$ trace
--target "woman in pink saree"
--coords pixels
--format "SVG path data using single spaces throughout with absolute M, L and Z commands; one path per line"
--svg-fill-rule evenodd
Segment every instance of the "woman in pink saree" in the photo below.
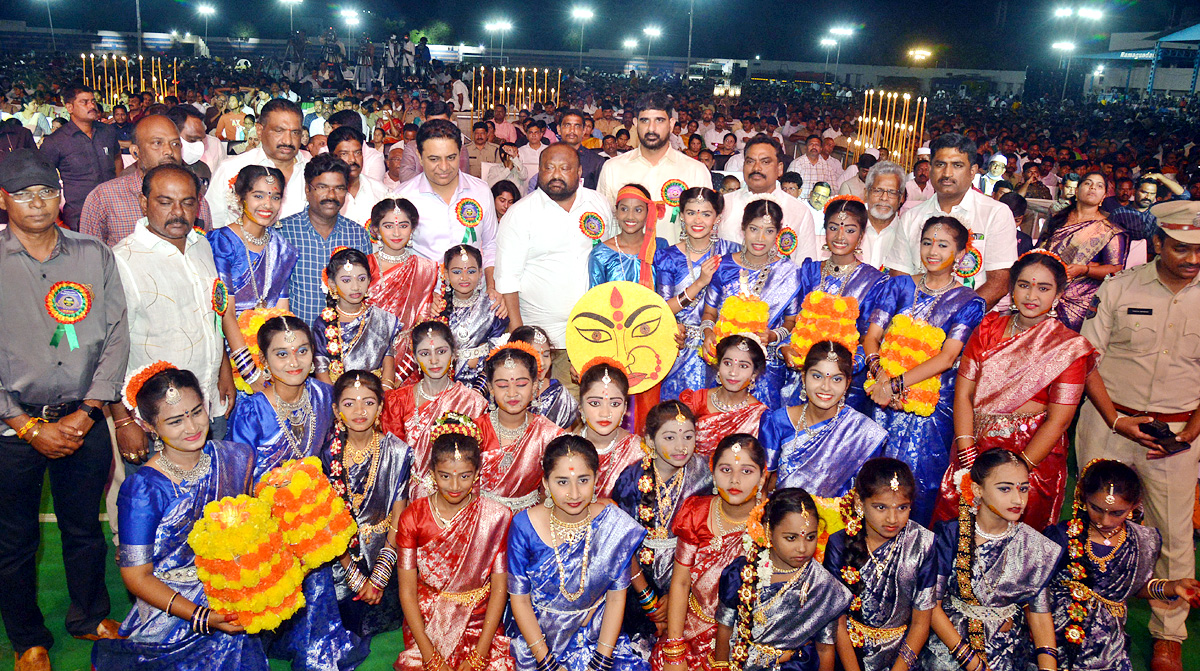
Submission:
M 369 227 L 371 235 L 380 241 L 382 247 L 370 257 L 371 290 L 369 303 L 394 315 L 399 319 L 403 330 L 396 341 L 396 387 L 415 382 L 420 376 L 412 351 L 410 334 L 412 326 L 430 317 L 428 313 L 439 277 L 439 271 L 437 262 L 412 254 L 410 243 L 412 234 L 418 224 L 418 212 L 409 200 L 388 198 L 380 201 L 372 209 Z
M 436 492 L 411 504 L 399 518 L 396 535 L 401 603 L 405 617 L 403 627 L 404 649 L 393 668 L 406 671 L 429 669 L 460 669 L 464 663 L 470 668 L 491 671 L 510 671 L 514 668 L 507 635 L 497 633 L 507 602 L 507 534 L 512 515 L 506 507 L 473 492 L 481 461 L 477 429 L 471 424 L 448 418 L 434 429 L 429 463 L 425 466 L 434 473 Z
M 1092 301 L 1104 278 L 1123 269 L 1128 255 L 1129 241 L 1128 234 L 1111 222 L 1099 208 L 1106 191 L 1106 180 L 1101 172 L 1090 172 L 1084 176 L 1077 189 L 1074 206 L 1062 210 L 1047 222 L 1039 247 L 1055 253 L 1065 264 L 1068 280 L 1057 308 L 1057 319 L 1074 331 L 1080 331 L 1083 321 L 1092 314 Z
M 751 395 L 750 389 L 758 376 L 766 369 L 766 354 L 754 334 L 739 334 L 724 338 L 716 345 L 717 368 L 715 376 L 719 386 L 710 389 L 684 390 L 679 395 L 679 400 L 686 404 L 696 416 L 696 454 L 708 461 L 722 438 L 735 433 L 748 434 L 757 437 L 761 417 L 767 406 Z
M 412 331 L 412 345 L 416 361 L 421 373 L 417 380 L 386 393 L 384 409 L 381 414 L 382 428 L 407 442 L 413 451 L 413 465 L 410 481 L 409 501 L 414 501 L 433 492 L 433 484 L 429 469 L 430 433 L 436 421 L 449 411 L 470 417 L 477 416 L 485 411 L 488 403 L 479 393 L 455 381 L 451 374 L 454 358 L 454 340 L 448 326 L 442 322 L 428 321 L 417 325 Z
M 943 480 L 934 520 L 950 520 L 957 516 L 958 496 L 954 474 L 961 469 L 970 469 L 977 454 L 999 447 L 1017 453 L 1029 467 L 1030 493 L 1022 521 L 1038 531 L 1057 521 L 1065 493 L 1067 457 L 1067 429 L 1082 398 L 1086 379 L 1098 362 L 1098 351 L 1084 338 L 1053 318 L 1054 307 L 1067 283 L 1066 269 L 1056 256 L 1043 250 L 1034 250 L 1023 255 L 1011 269 L 1011 299 L 1018 311 L 1010 315 L 992 312 L 985 317 L 964 348 L 956 383 L 954 411 L 956 453 Z

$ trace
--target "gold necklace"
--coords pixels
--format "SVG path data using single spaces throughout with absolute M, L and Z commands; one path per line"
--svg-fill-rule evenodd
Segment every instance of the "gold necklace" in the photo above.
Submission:
M 590 547 L 592 536 L 590 509 L 585 519 L 579 522 L 568 523 L 558 519 L 551 510 L 549 515 L 550 521 L 549 527 L 552 547 L 559 575 L 560 593 L 569 601 L 577 601 L 582 595 L 586 588 Z M 559 544 L 557 532 L 560 528 L 564 534 L 563 542 L 570 545 L 577 541 L 581 532 L 584 538 L 583 553 L 580 574 L 579 589 L 574 592 L 569 592 L 566 587 L 565 568 L 558 549 Z
M 754 618 L 757 624 L 763 625 L 767 623 L 766 615 L 798 581 L 809 573 L 808 569 L 812 563 L 811 559 L 794 576 L 790 578 L 766 604 L 762 604 L 761 591 L 758 598 L 760 606 L 755 609 Z M 803 606 L 806 602 L 808 594 L 811 588 L 811 582 L 806 580 L 799 594 L 799 605 Z
M 356 512 L 360 511 L 366 497 L 371 491 L 374 486 L 380 461 L 378 457 L 381 443 L 381 434 L 375 431 L 367 445 L 363 449 L 355 448 L 347 437 L 342 457 L 344 470 L 348 474 L 350 465 L 347 460 L 356 466 L 360 465 L 369 458 L 372 460 L 367 480 L 361 494 L 350 491 L 352 504 Z
M 429 501 L 430 508 L 436 520 L 442 528 L 446 528 L 450 526 L 457 517 L 461 513 L 468 508 L 474 497 L 474 492 L 468 495 L 467 500 L 448 520 L 438 512 L 434 497 L 438 496 L 438 493 L 431 494 Z
M 721 500 L 719 496 L 712 499 L 717 513 L 714 517 L 714 524 L 716 533 L 710 543 L 710 548 L 715 551 L 721 547 L 724 537 L 729 534 L 744 530 L 748 520 L 739 524 L 730 519 L 721 506 Z M 732 528 L 726 528 L 724 522 L 728 521 Z
M 1097 530 L 1104 539 L 1102 543 L 1107 546 L 1112 546 L 1113 550 L 1102 558 L 1095 555 L 1091 547 L 1093 542 L 1089 539 L 1085 539 L 1084 543 L 1084 549 L 1086 557 L 1095 565 L 1100 572 L 1104 573 L 1107 569 L 1107 563 L 1114 558 L 1117 552 L 1126 539 L 1126 532 L 1123 524 L 1118 530 L 1108 536 L 1104 536 L 1103 532 Z M 1116 537 L 1115 546 L 1109 539 Z

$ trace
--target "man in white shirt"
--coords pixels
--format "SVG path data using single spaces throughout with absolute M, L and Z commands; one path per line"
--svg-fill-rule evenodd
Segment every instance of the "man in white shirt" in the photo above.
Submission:
M 367 176 L 363 170 L 363 153 L 365 138 L 357 129 L 349 126 L 342 126 L 330 133 L 328 140 L 329 153 L 347 163 L 350 168 L 350 178 L 347 188 L 346 198 L 340 210 L 341 215 L 365 227 L 375 203 L 388 197 L 388 191 L 382 183 Z
M 527 175 L 537 175 L 539 168 L 539 156 L 546 146 L 541 142 L 546 128 L 544 122 L 531 118 L 526 122 L 525 129 L 527 144 L 518 147 L 518 159 L 524 165 Z
M 885 266 L 895 274 L 916 274 L 922 267 L 920 259 L 920 234 L 925 221 L 931 217 L 948 215 L 958 218 L 971 232 L 971 247 L 982 257 L 982 267 L 972 276 L 963 278 L 963 284 L 973 289 L 986 300 L 989 311 L 1008 293 L 1009 269 L 1017 258 L 1017 239 L 1015 222 L 1010 208 L 970 188 L 973 175 L 972 162 L 977 153 L 976 143 L 958 133 L 947 133 L 940 136 L 930 144 L 932 153 L 931 178 L 936 192 L 934 196 L 902 215 L 898 223 L 898 238 L 885 258 Z M 975 269 L 966 266 L 973 255 L 967 255 L 959 269 L 965 273 Z
M 473 107 L 471 101 L 471 93 L 467 85 L 463 82 L 461 73 L 456 73 L 451 84 L 451 100 L 456 111 L 472 111 Z
M 241 215 L 232 187 L 233 179 L 245 165 L 260 165 L 280 168 L 286 179 L 280 218 L 301 212 L 307 205 L 303 168 L 305 161 L 299 152 L 302 126 L 302 114 L 294 102 L 279 98 L 270 101 L 264 105 L 256 123 L 260 146 L 238 155 L 224 158 L 213 172 L 213 179 L 205 197 L 209 204 L 213 219 L 213 229 L 225 226 Z
M 568 316 L 576 302 L 589 289 L 588 258 L 595 242 L 583 229 L 602 233 L 612 227 L 612 213 L 607 200 L 596 191 L 580 186 L 581 168 L 577 152 L 567 143 L 556 143 L 541 153 L 538 176 L 538 188 L 512 205 L 504 216 L 498 237 L 495 272 L 496 291 L 503 294 L 512 328 L 524 325 L 536 325 L 546 329 L 556 350 L 564 349 Z
M 825 159 L 821 155 L 821 138 L 817 135 L 811 134 L 806 138 L 804 155 L 794 160 L 788 168 L 788 171 L 799 173 L 804 181 L 801 188 L 801 198 L 807 198 L 814 184 L 824 181 L 834 187 L 838 181 L 841 171 L 840 167 L 835 171 L 834 167 Z
M 889 250 L 895 242 L 896 234 L 899 228 L 895 221 L 904 198 L 907 177 L 902 167 L 890 161 L 881 161 L 874 164 L 867 173 L 865 183 L 865 203 L 867 207 L 868 221 L 861 245 L 862 251 L 860 258 L 863 262 L 877 268 L 882 266 Z
M 382 151 L 364 143 L 362 149 L 363 154 L 362 161 L 362 172 L 368 177 L 377 182 L 382 182 L 386 172 L 386 162 Z M 327 135 L 331 135 L 334 130 L 341 127 L 349 127 L 357 129 L 363 134 L 360 114 L 351 108 L 337 112 L 330 116 L 326 125 Z M 332 152 L 332 142 L 329 146 Z
M 668 137 L 675 123 L 672 117 L 672 104 L 663 92 L 642 94 L 637 101 L 636 131 L 640 139 L 639 147 L 610 159 L 604 165 L 600 174 L 598 191 L 607 199 L 611 207 L 615 207 L 615 197 L 620 188 L 626 184 L 637 183 L 646 188 L 657 201 L 667 206 L 667 215 L 658 221 L 657 236 L 670 240 L 679 240 L 678 197 L 688 187 L 712 186 L 711 176 L 705 165 L 670 147 Z
M 780 145 L 775 139 L 763 135 L 753 137 L 747 142 L 744 157 L 743 175 L 746 188 L 735 192 L 726 197 L 723 216 L 719 226 L 719 237 L 741 244 L 743 240 L 741 227 L 744 210 L 751 201 L 764 198 L 776 202 L 783 212 L 783 226 L 793 230 L 797 237 L 797 246 L 791 257 L 796 262 L 816 256 L 814 224 L 813 218 L 803 204 L 778 186 L 778 181 L 783 175 L 786 158 Z
M 922 157 L 916 163 L 913 170 L 912 179 L 905 182 L 906 198 L 901 210 L 902 214 L 935 195 L 934 188 L 930 181 L 930 161 Z
M 853 175 L 843 181 L 838 191 L 838 195 L 852 195 L 865 201 L 866 184 L 865 179 L 869 171 L 876 163 L 875 157 L 868 154 L 861 154 L 858 158 L 854 169 L 855 171 Z
M 406 198 L 418 208 L 420 222 L 412 236 L 413 251 L 423 257 L 441 262 L 446 251 L 457 244 L 469 244 L 481 250 L 489 294 L 498 304 L 503 299 L 494 289 L 493 268 L 495 263 L 497 222 L 495 216 L 494 201 L 487 183 L 459 169 L 463 142 L 462 133 L 454 123 L 444 119 L 433 119 L 421 125 L 414 143 L 420 156 L 422 172 L 402 184 L 395 192 L 396 197 Z
M 392 144 L 388 150 L 386 162 L 387 171 L 382 182 L 384 187 L 389 194 L 393 192 L 401 185 L 400 172 L 405 144 L 403 141 Z
M 225 435 L 225 414 L 235 395 L 231 366 L 225 354 L 219 315 L 213 309 L 215 285 L 218 275 L 207 238 L 192 230 L 199 207 L 199 181 L 188 169 L 175 164 L 163 164 L 149 171 L 143 180 L 149 195 L 141 198 L 146 217 L 139 222 L 133 233 L 114 246 L 113 252 L 125 293 L 131 347 L 126 375 L 161 359 L 195 374 L 204 393 L 216 439 Z
M 723 144 L 725 135 L 729 132 L 726 123 L 725 117 L 721 114 L 717 114 L 714 118 L 714 121 L 711 128 L 703 132 L 703 136 L 708 147 L 715 151 Z

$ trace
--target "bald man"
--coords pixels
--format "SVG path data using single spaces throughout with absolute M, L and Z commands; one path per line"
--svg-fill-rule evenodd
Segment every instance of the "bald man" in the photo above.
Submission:
M 176 124 L 164 114 L 142 116 L 134 128 L 130 153 L 137 161 L 119 177 L 102 183 L 86 197 L 80 220 L 80 232 L 97 237 L 111 247 L 132 233 L 139 219 L 144 216 L 140 204 L 143 178 L 148 171 L 160 165 L 169 164 L 182 165 L 182 143 Z M 206 230 L 210 229 L 212 218 L 207 203 L 202 201 L 198 221 Z

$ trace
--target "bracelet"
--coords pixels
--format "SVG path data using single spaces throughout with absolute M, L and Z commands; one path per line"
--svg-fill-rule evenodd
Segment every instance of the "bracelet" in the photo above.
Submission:
M 699 325 L 702 334 L 706 330 L 715 329 L 715 324 L 713 320 L 706 320 L 701 321 Z
M 682 638 L 668 638 L 663 642 L 662 651 L 663 660 L 668 663 L 683 661 L 686 657 L 687 647 L 686 641 Z
M 482 657 L 475 649 L 471 649 L 467 654 L 465 659 L 470 667 L 474 671 L 481 671 L 487 667 L 488 660 Z
M 1154 579 L 1148 582 L 1146 588 L 1152 599 L 1163 601 L 1174 601 L 1179 597 L 1173 596 L 1168 596 L 1165 591 L 1168 581 L 1164 579 Z
M 39 435 L 42 423 L 40 422 L 32 428 L 32 429 L 26 440 L 28 443 L 32 444 L 33 440 Z
M 1035 658 L 1040 655 L 1046 655 L 1051 657 L 1055 660 L 1056 664 L 1059 660 L 1059 650 L 1055 647 L 1039 647 L 1035 649 Z
M 114 428 L 118 429 L 135 422 L 135 419 L 131 416 L 120 419 L 114 422 Z
M 1117 423 L 1120 419 L 1125 417 L 1118 412 L 1114 418 L 1112 425 L 1109 427 L 1113 435 L 1117 434 Z
M 709 654 L 706 661 L 709 669 L 715 671 L 719 669 L 726 669 L 730 668 L 730 663 L 727 661 L 716 661 L 712 654 Z
M 363 575 L 355 562 L 352 561 L 346 569 L 346 582 L 351 591 L 357 593 L 364 587 L 367 581 L 367 577 Z
M 546 655 L 543 658 L 536 666 L 536 671 L 558 671 L 559 663 L 556 657 L 548 650 Z
M 381 591 L 386 588 L 392 574 L 398 555 L 395 549 L 389 546 L 385 546 L 379 553 L 369 579 L 370 583 Z
M 435 650 L 432 656 L 428 660 L 424 661 L 422 665 L 425 671 L 439 671 L 445 664 L 445 660 L 441 653 Z
M 686 309 L 695 302 L 695 299 L 692 299 L 687 296 L 687 289 L 682 290 L 676 297 L 682 309 Z
M 540 639 L 532 643 L 530 643 L 526 646 L 532 651 L 533 647 L 540 644 L 544 643 L 547 637 L 543 634 Z
M 971 434 L 965 434 L 961 435 L 955 436 L 954 441 L 956 444 L 959 439 L 967 438 L 971 440 L 973 444 L 976 442 L 975 436 Z
M 771 331 L 776 337 L 776 343 L 783 343 L 784 341 L 789 339 L 790 333 L 786 327 L 781 326 L 771 330 Z
M 193 633 L 204 635 L 211 635 L 211 626 L 208 619 L 211 612 L 210 608 L 203 606 L 197 606 L 192 614 L 190 622 Z
M 25 434 L 29 431 L 31 427 L 38 423 L 38 418 L 31 417 L 23 426 L 16 431 L 17 437 L 23 440 L 25 439 Z
M 904 660 L 909 669 L 916 669 L 918 662 L 918 657 L 905 640 L 899 650 L 899 657 Z
M 643 573 L 640 569 L 637 573 L 632 576 L 631 577 L 631 582 L 636 579 L 640 577 L 643 577 Z
M 167 605 L 164 611 L 166 614 L 170 615 L 171 608 L 174 600 L 181 595 L 176 591 L 169 600 Z
M 608 649 L 610 656 L 614 649 L 614 644 L 605 643 L 599 640 L 596 644 L 598 650 L 600 646 L 604 646 Z
M 1028 457 L 1024 451 L 1017 453 L 1027 465 L 1030 471 L 1035 470 L 1037 465 Z
M 588 663 L 587 668 L 591 671 L 613 671 L 615 663 L 611 656 L 605 656 L 597 651 L 595 651 Z

